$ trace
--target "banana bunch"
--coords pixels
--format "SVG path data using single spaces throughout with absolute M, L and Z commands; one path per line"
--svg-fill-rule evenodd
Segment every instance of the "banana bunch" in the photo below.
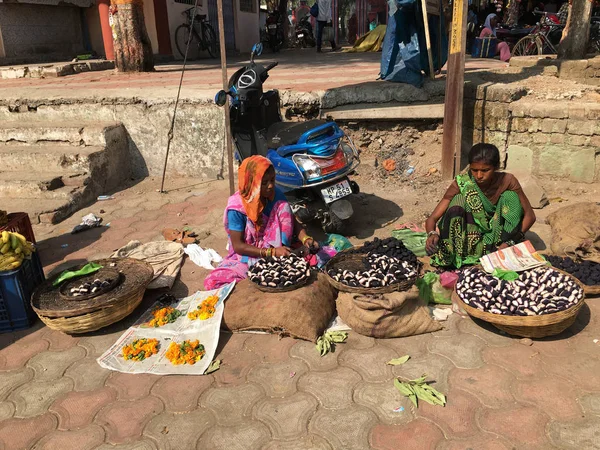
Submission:
M 2 231 L 0 235 L 0 271 L 4 271 L 13 270 L 21 266 L 22 263 L 25 258 L 29 258 L 35 250 L 34 245 L 26 240 L 26 238 L 19 233 L 7 231 Z

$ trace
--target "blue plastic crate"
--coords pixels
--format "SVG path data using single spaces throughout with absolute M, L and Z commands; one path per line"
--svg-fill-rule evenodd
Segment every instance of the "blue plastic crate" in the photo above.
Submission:
M 22 265 L 17 269 L 12 271 L 0 272 L 0 333 L 8 332 L 28 328 L 35 320 L 36 316 L 31 306 L 30 300 L 34 289 L 45 280 L 42 266 L 38 254 L 35 252 L 30 260 L 24 260 Z

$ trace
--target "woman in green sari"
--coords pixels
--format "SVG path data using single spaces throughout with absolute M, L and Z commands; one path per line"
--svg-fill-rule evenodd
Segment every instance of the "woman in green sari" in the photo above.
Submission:
M 536 218 L 530 203 L 516 178 L 511 174 L 498 171 L 500 164 L 500 156 L 497 148 L 490 144 L 476 144 L 469 153 L 469 174 L 458 175 L 442 199 L 426 222 L 426 229 L 428 236 L 426 247 L 434 266 L 459 268 L 465 265 L 477 264 L 482 255 L 516 244 L 524 239 L 524 233 L 528 231 L 535 222 Z M 436 232 L 436 223 L 440 231 Z

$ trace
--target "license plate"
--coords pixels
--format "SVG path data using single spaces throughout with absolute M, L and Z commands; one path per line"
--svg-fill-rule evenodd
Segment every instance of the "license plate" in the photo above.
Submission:
M 268 24 L 268 29 L 276 29 L 277 27 L 277 25 L 275 24 L 270 24 L 269 26 Z
M 352 190 L 348 181 L 344 180 L 336 184 L 320 190 L 326 204 L 330 203 L 334 201 L 349 195 L 352 194 Z
M 298 38 L 303 38 L 304 36 L 304 34 L 298 34 Z

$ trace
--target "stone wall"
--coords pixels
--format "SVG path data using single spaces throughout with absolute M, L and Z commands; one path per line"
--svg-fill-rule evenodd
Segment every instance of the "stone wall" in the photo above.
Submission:
M 600 107 L 600 103 L 577 100 L 552 101 L 527 98 L 525 89 L 510 85 L 483 84 L 475 87 L 466 94 L 464 117 L 465 130 L 463 138 L 463 149 L 467 149 L 476 142 L 487 142 L 496 145 L 500 150 L 507 170 L 530 173 L 536 176 L 590 183 L 600 181 Z

